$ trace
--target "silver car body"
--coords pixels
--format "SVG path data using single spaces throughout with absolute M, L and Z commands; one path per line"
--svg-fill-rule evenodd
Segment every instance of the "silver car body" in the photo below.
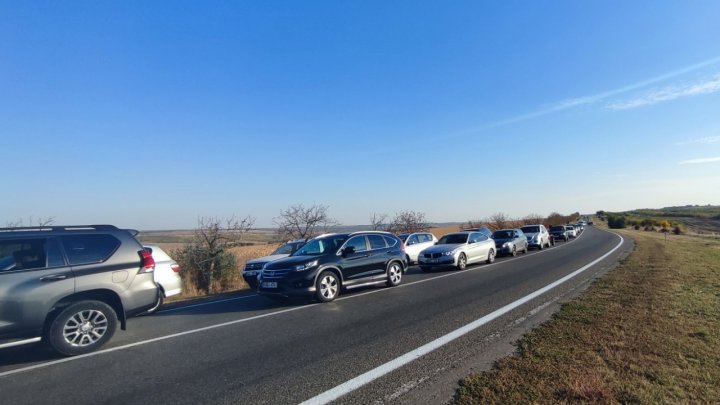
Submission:
M 435 245 L 424 250 L 418 255 L 418 263 L 420 266 L 433 267 L 457 267 L 460 255 L 464 254 L 467 260 L 467 264 L 471 264 L 480 262 L 484 260 L 488 260 L 490 255 L 495 256 L 495 244 L 494 240 L 479 232 L 458 232 L 445 235 L 440 239 L 439 244 Z M 465 243 L 442 243 L 444 240 L 454 238 L 464 239 Z
M 405 243 L 405 251 L 408 261 L 408 265 L 415 263 L 417 263 L 420 252 L 427 248 L 434 246 L 438 239 L 431 232 L 417 232 L 415 233 L 397 235 Z
M 527 225 L 523 225 L 521 229 L 527 238 L 529 248 L 530 247 L 536 247 L 540 248 L 549 247 L 550 245 L 549 233 L 545 226 L 541 224 L 529 224 Z M 537 227 L 537 232 L 532 232 L 536 229 Z
M 179 267 L 176 261 L 174 260 L 164 251 L 158 245 L 145 245 L 144 247 L 151 250 L 152 255 L 155 261 L 155 266 L 154 277 L 155 281 L 159 286 L 165 298 L 182 293 L 182 280 L 179 273 Z

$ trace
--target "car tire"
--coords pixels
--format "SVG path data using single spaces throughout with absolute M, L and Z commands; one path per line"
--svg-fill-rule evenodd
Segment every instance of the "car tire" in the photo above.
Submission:
M 318 277 L 316 281 L 316 297 L 322 302 L 331 302 L 339 295 L 340 283 L 336 274 L 331 271 L 323 271 Z
M 164 295 L 163 291 L 159 288 L 158 289 L 157 300 L 155 305 L 150 309 L 145 312 L 145 315 L 149 315 L 154 313 L 158 311 L 163 304 L 164 302 Z
M 62 310 L 53 320 L 47 332 L 47 339 L 49 344 L 56 352 L 68 356 L 80 355 L 94 351 L 104 345 L 114 335 L 117 325 L 117 315 L 114 309 L 105 302 L 87 300 L 74 303 Z
M 386 270 L 387 278 L 386 285 L 389 287 L 393 287 L 398 285 L 402 282 L 403 266 L 399 263 L 393 260 L 388 266 Z
M 458 260 L 457 269 L 461 271 L 466 269 L 467 265 L 467 258 L 465 254 L 463 253 L 461 253 L 458 258 Z
M 517 255 L 517 253 L 516 248 L 517 247 L 513 246 L 511 251 L 509 255 L 512 257 L 518 256 Z
M 486 260 L 486 263 L 489 264 L 493 263 L 495 259 L 495 251 L 492 249 L 490 249 L 488 253 L 488 256 Z

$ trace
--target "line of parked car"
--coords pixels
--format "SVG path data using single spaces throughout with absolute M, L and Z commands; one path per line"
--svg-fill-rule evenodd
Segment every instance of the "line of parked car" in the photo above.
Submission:
M 143 245 L 135 238 L 138 232 L 109 225 L 59 226 L 27 228 L 0 228 L 0 349 L 43 341 L 59 353 L 66 355 L 84 354 L 98 349 L 112 337 L 118 325 L 125 330 L 128 317 L 158 311 L 166 297 L 181 293 L 182 287 L 178 264 L 157 245 Z M 430 231 L 396 235 L 377 231 L 324 234 L 308 240 L 289 241 L 268 256 L 248 261 L 242 274 L 248 285 L 262 295 L 279 299 L 297 296 L 313 296 L 322 303 L 336 299 L 341 291 L 367 286 L 383 284 L 390 287 L 399 285 L 409 266 L 415 264 L 424 272 L 440 267 L 463 270 L 469 265 L 482 262 L 492 263 L 497 254 L 515 256 L 532 248 L 545 249 L 559 239 L 566 240 L 577 236 L 585 224 L 546 228 L 541 224 L 491 231 L 486 228 L 475 228 L 447 234 L 438 239 Z
M 371 231 L 322 235 L 308 241 L 298 240 L 284 244 L 269 256 L 247 261 L 243 276 L 248 285 L 262 295 L 277 299 L 299 296 L 313 296 L 323 302 L 333 301 L 341 290 L 380 284 L 391 286 L 398 285 L 409 266 L 416 264 L 424 273 L 437 268 L 452 268 L 463 270 L 469 265 L 483 262 L 492 263 L 497 255 L 515 256 L 519 253 L 527 253 L 530 248 L 543 249 L 554 245 L 556 239 L 568 240 L 577 236 L 585 226 L 584 221 L 577 224 L 561 226 L 563 233 L 551 232 L 542 224 L 525 225 L 519 228 L 503 229 L 493 232 L 485 227 L 464 230 L 447 234 L 438 239 L 430 232 L 405 233 L 396 235 L 387 232 Z

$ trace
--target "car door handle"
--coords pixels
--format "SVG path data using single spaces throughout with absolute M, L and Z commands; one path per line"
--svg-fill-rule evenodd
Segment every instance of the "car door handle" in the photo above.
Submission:
M 51 275 L 42 277 L 41 276 L 40 281 L 44 282 L 55 281 L 63 280 L 67 278 L 67 276 L 63 274 L 54 274 L 56 275 Z

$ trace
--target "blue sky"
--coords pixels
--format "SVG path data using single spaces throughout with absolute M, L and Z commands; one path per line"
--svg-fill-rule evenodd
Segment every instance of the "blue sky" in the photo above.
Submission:
M 194 227 L 199 216 L 254 215 L 257 226 L 269 226 L 282 209 L 298 203 L 329 205 L 330 214 L 344 224 L 366 223 L 373 212 L 423 211 L 430 221 L 464 221 L 501 212 L 514 216 L 539 213 L 630 209 L 685 204 L 720 204 L 720 3 L 715 1 L 451 2 L 393 1 L 139 2 L 0 2 L 0 141 L 2 182 L 7 190 L 0 204 L 0 222 L 52 216 L 58 224 L 109 223 L 142 229 Z

